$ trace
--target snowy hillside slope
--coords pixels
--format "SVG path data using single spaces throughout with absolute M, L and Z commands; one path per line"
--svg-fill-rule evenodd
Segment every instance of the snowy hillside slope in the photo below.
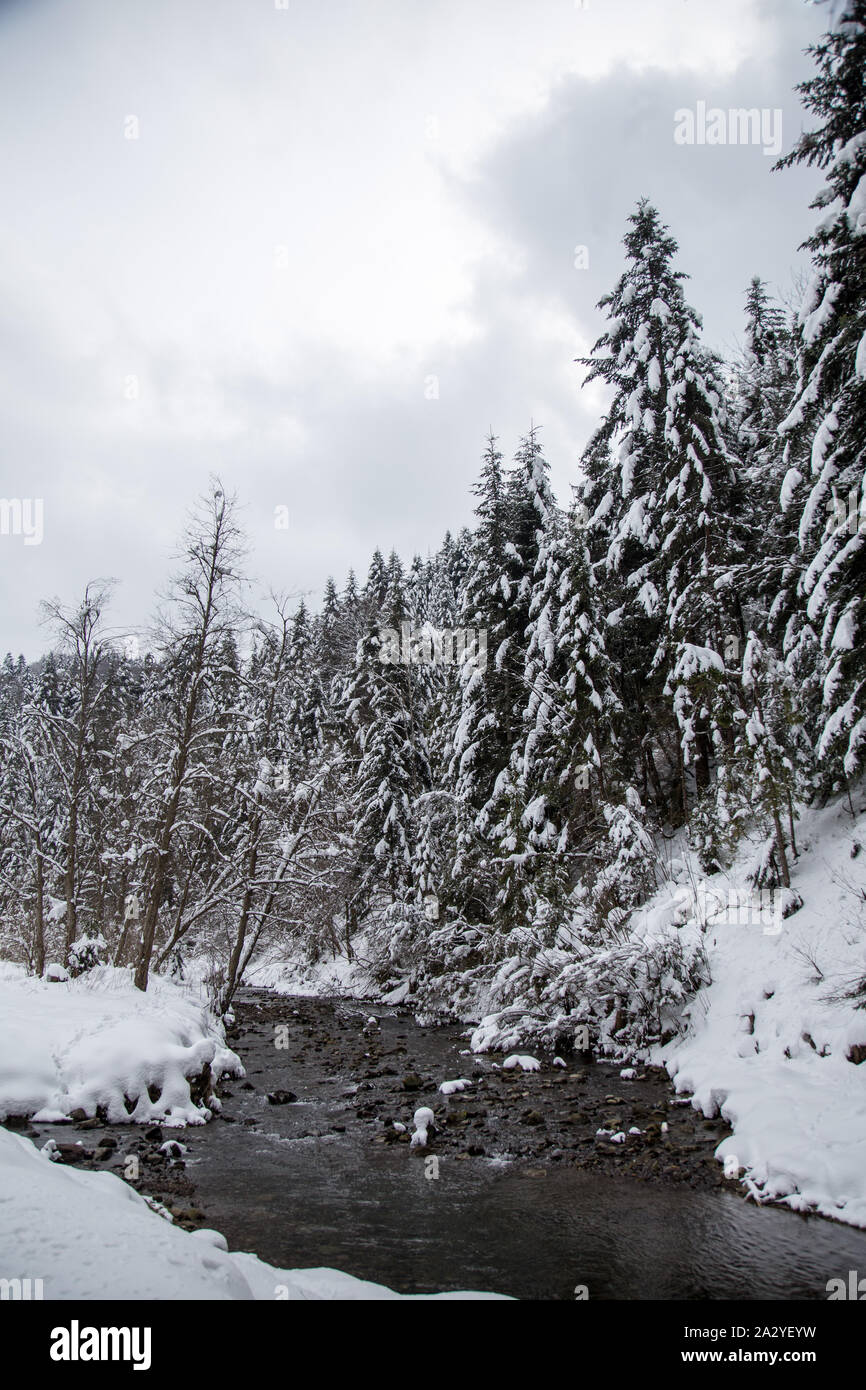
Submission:
M 700 907 L 706 920 L 705 940 L 712 983 L 701 989 L 686 1009 L 687 1033 L 652 1054 L 668 1068 L 677 1088 L 708 1116 L 721 1112 L 735 1132 L 717 1150 L 731 1172 L 742 1169 L 749 1189 L 758 1200 L 779 1198 L 796 1210 L 812 1209 L 854 1225 L 866 1226 L 866 977 L 866 813 L 853 819 L 844 800 L 820 810 L 804 812 L 798 832 L 801 853 L 791 881 L 805 905 L 788 919 L 728 907 L 728 895 L 748 901 L 742 862 L 726 876 L 716 875 L 693 896 L 692 924 L 700 925 Z

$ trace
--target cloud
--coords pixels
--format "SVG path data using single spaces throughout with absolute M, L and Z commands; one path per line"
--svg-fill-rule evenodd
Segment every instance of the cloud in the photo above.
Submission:
M 399 0 L 291 0 L 289 11 L 232 0 L 155 1 L 148 6 L 42 2 L 0 9 L 0 181 L 12 194 L 0 236 L 0 347 L 9 366 L 0 383 L 0 419 L 5 445 L 0 495 L 45 498 L 45 543 L 24 550 L 19 537 L 0 537 L 0 576 L 6 595 L 1 645 L 36 656 L 45 640 L 33 623 L 38 598 L 55 593 L 72 599 L 94 572 L 120 577 L 114 615 L 121 628 L 145 623 L 188 507 L 215 471 L 240 492 L 253 545 L 252 567 L 264 586 L 319 592 L 328 572 L 365 571 L 373 546 L 425 553 L 471 517 L 471 485 L 491 425 L 509 456 L 532 420 L 541 424 L 559 495 L 565 497 L 602 398 L 581 390 L 576 358 L 599 334 L 595 303 L 620 271 L 624 220 L 641 193 L 653 197 L 681 243 L 681 262 L 713 343 L 731 344 L 739 332 L 742 289 L 754 272 L 784 282 L 810 221 L 808 175 L 774 175 L 759 149 L 682 148 L 673 143 L 673 111 L 694 101 L 784 107 L 788 144 L 801 122 L 791 85 L 809 72 L 800 50 L 820 28 L 824 15 L 786 0 L 729 0 L 724 6 L 655 0 L 599 0 L 585 11 L 568 0 L 437 0 L 411 7 Z M 275 506 L 289 506 L 289 531 L 274 530 Z M 589 247 L 589 269 L 575 270 L 575 245 Z

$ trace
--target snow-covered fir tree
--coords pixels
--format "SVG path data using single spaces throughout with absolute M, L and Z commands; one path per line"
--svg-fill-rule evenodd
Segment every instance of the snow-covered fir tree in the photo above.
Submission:
M 799 525 L 795 580 L 779 598 L 778 609 L 789 614 L 784 649 L 794 671 L 815 665 L 822 691 L 817 716 L 816 751 L 830 785 L 838 785 L 861 768 L 866 747 L 866 671 L 863 636 L 866 607 L 866 321 L 866 0 L 849 0 L 838 6 L 834 28 L 811 50 L 818 71 L 798 88 L 805 106 L 819 124 L 802 135 L 781 166 L 803 163 L 825 170 L 826 183 L 812 204 L 820 216 L 806 244 L 812 255 L 812 273 L 799 314 L 799 374 L 797 398 L 781 429 L 809 461 Z

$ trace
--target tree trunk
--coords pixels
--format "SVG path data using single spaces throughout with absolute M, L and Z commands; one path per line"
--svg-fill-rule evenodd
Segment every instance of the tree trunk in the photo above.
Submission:
M 44 866 L 42 856 L 41 847 L 37 844 L 36 857 L 36 884 L 34 961 L 35 973 L 40 978 L 44 975 L 45 965 L 44 895 Z
M 779 859 L 779 866 L 782 883 L 785 888 L 790 888 L 790 874 L 783 833 L 778 811 L 774 805 L 772 812 L 774 826 L 776 846 Z

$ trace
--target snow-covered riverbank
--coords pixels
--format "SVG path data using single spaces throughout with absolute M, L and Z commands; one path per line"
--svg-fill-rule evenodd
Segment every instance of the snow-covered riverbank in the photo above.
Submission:
M 701 935 L 711 978 L 680 1010 L 678 1035 L 644 1057 L 666 1067 L 677 1090 L 707 1117 L 721 1115 L 733 1131 L 715 1150 L 730 1175 L 739 1174 L 756 1201 L 775 1200 L 866 1228 L 866 1010 L 865 1006 L 866 814 L 853 819 L 843 802 L 803 814 L 793 885 L 804 905 L 790 917 L 758 911 L 748 889 L 745 858 L 727 874 L 701 880 L 687 856 L 671 861 L 671 877 L 630 923 L 631 938 L 650 949 L 660 935 Z M 59 1122 L 99 1114 L 111 1123 L 158 1122 L 170 1128 L 204 1124 L 221 1103 L 208 1087 L 220 1074 L 243 1076 L 243 1068 L 197 988 L 154 978 L 146 996 L 134 989 L 128 972 L 102 967 L 72 981 L 40 981 L 5 963 L 0 968 L 0 1114 Z M 229 1253 L 216 1233 L 184 1231 L 157 1213 L 119 1176 L 54 1164 L 28 1140 L 0 1129 L 0 1276 L 44 1279 L 47 1298 L 397 1298 L 387 1287 L 328 1270 L 284 1270 L 247 1254 Z M 371 992 L 360 963 L 338 960 L 310 969 L 294 964 L 266 968 L 267 983 L 292 993 Z M 499 1022 L 507 1021 L 512 1044 L 523 1026 L 519 994 L 502 1017 L 487 1017 L 476 1032 L 475 1049 L 488 1048 Z M 524 1024 L 531 1034 L 538 1021 L 527 997 Z M 410 993 L 406 980 L 390 991 L 392 998 Z
M 703 907 L 706 924 L 705 939 L 712 980 L 687 1007 L 687 1033 L 658 1051 L 653 1059 L 665 1063 L 678 1089 L 708 1116 L 721 1113 L 734 1131 L 719 1147 L 717 1156 L 731 1167 L 742 1168 L 755 1197 L 782 1199 L 795 1210 L 812 1210 L 866 1228 L 866 994 L 866 814 L 853 820 L 843 800 L 823 810 L 805 813 L 800 829 L 801 853 L 792 881 L 804 904 L 792 917 L 755 923 L 740 875 L 711 879 L 716 898 L 693 899 L 689 920 Z M 746 911 L 732 905 L 726 889 L 740 892 Z
M 130 971 L 101 966 L 72 980 L 43 980 L 26 976 L 21 968 L 0 961 L 0 1120 L 10 1115 L 27 1115 L 38 1120 L 62 1120 L 81 1110 L 90 1118 L 99 1110 L 110 1123 L 159 1121 L 170 1126 L 205 1123 L 218 1100 L 207 1095 L 208 1083 L 223 1074 L 243 1075 L 239 1059 L 226 1047 L 223 1029 L 196 991 L 155 976 L 146 994 L 134 988 Z

